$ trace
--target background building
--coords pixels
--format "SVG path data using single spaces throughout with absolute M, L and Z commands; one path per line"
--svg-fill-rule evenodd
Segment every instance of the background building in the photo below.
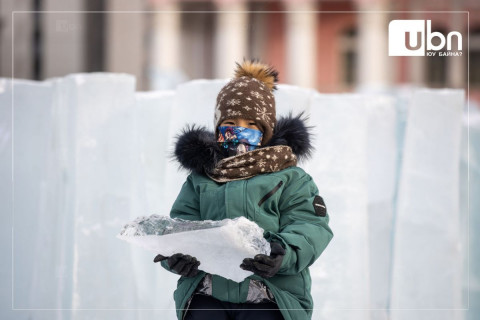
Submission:
M 480 2 L 472 0 L 403 1 L 377 0 L 341 0 L 335 1 L 293 0 L 273 1 L 225 0 L 205 1 L 147 0 L 19 0 L 0 0 L 1 19 L 0 32 L 1 53 L 0 76 L 17 78 L 42 79 L 78 72 L 126 72 L 136 76 L 138 90 L 173 88 L 178 83 L 197 78 L 225 78 L 231 76 L 232 63 L 246 57 L 257 57 L 276 66 L 280 73 L 280 82 L 314 88 L 322 92 L 341 92 L 367 88 L 381 91 L 389 86 L 407 84 L 430 87 L 466 88 L 468 73 L 470 69 L 470 94 L 472 99 L 480 101 Z M 463 57 L 389 57 L 387 53 L 388 22 L 395 19 L 432 19 L 432 30 L 447 33 L 455 29 L 463 35 Z M 468 68 L 468 31 L 470 31 L 470 68 Z

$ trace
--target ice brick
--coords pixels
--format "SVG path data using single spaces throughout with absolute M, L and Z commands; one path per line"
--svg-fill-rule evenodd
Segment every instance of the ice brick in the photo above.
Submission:
M 459 241 L 459 160 L 461 129 L 461 115 L 464 102 L 462 90 L 432 90 L 424 89 L 416 91 L 412 99 L 408 112 L 396 216 L 391 302 L 391 316 L 392 320 L 405 319 L 459 319 L 460 311 L 442 309 L 453 309 L 461 307 L 461 259 Z M 410 309 L 408 312 L 400 309 Z M 432 312 L 425 312 L 426 308 Z
M 334 233 L 334 238 L 325 251 L 310 269 L 312 280 L 312 292 L 315 302 L 314 318 L 323 319 L 369 319 L 369 310 L 341 310 L 345 309 L 368 309 L 370 305 L 370 289 L 368 221 L 368 172 L 367 168 L 368 114 L 364 98 L 360 95 L 328 95 L 316 94 L 312 101 L 309 124 L 315 125 L 315 152 L 311 160 L 303 167 L 313 177 L 326 204 L 330 217 L 330 225 Z

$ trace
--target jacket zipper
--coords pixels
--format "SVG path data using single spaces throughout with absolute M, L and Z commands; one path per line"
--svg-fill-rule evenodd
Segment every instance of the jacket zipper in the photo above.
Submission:
M 194 292 L 189 299 L 186 304 L 186 308 L 184 308 L 183 317 L 182 315 L 182 320 L 184 320 L 189 309 L 191 302 L 193 298 L 196 293 Z
M 245 180 L 243 186 L 243 193 L 244 197 L 243 202 L 244 216 L 248 218 L 246 219 L 250 219 L 248 212 L 249 210 L 247 208 L 247 186 L 248 180 Z
M 258 206 L 260 206 L 269 198 L 278 191 L 283 184 L 283 181 L 280 181 L 274 188 L 261 198 L 259 202 L 258 201 Z

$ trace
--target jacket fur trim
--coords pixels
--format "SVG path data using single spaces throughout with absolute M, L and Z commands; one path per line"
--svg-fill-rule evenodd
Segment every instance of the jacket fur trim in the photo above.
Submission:
M 208 130 L 202 126 L 192 125 L 186 127 L 182 131 L 176 138 L 175 147 L 172 158 L 179 162 L 181 168 L 200 174 L 205 174 L 205 172 L 211 172 L 218 162 L 224 158 L 215 138 L 214 132 Z M 290 112 L 290 114 L 284 117 L 279 118 L 275 127 L 272 139 L 264 147 L 283 145 L 290 146 L 293 152 L 297 157 L 301 161 L 309 158 L 314 150 L 311 141 L 311 128 L 305 124 L 307 119 L 303 112 L 294 117 Z

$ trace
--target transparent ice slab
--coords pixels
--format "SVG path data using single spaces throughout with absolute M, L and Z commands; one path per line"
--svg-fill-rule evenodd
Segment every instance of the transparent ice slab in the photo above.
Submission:
M 263 236 L 263 229 L 253 222 L 244 217 L 214 221 L 210 220 L 198 221 L 190 221 L 179 219 L 173 219 L 165 216 L 154 215 L 147 217 L 140 217 L 125 226 L 116 237 L 164 256 L 170 256 L 176 253 L 188 254 L 195 257 L 201 262 L 199 269 L 211 274 L 215 274 L 234 281 L 240 282 L 253 273 L 244 270 L 239 267 L 244 258 L 252 258 L 257 254 L 270 254 L 270 246 Z

